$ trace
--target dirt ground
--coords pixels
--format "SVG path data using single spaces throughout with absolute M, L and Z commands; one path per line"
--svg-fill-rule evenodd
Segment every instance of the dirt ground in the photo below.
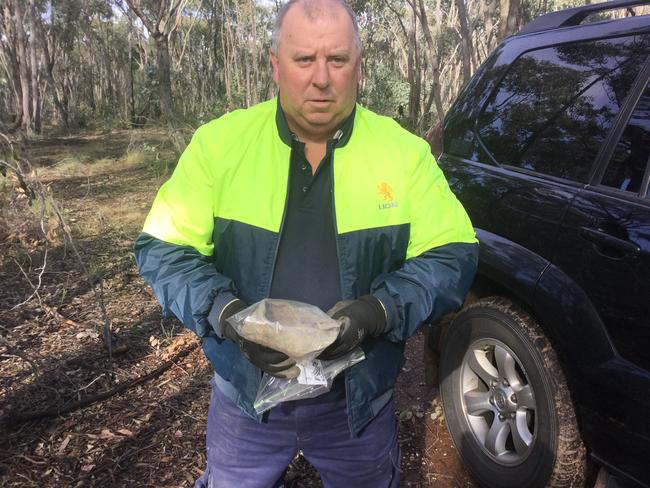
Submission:
M 74 239 L 74 248 L 60 236 L 52 235 L 45 253 L 42 241 L 30 236 L 30 218 L 4 212 L 11 227 L 0 232 L 0 449 L 0 485 L 8 487 L 57 487 L 115 486 L 190 487 L 202 472 L 205 463 L 204 438 L 211 370 L 193 336 L 174 319 L 163 319 L 152 293 L 137 274 L 131 248 L 156 191 L 173 169 L 174 156 L 164 130 L 98 132 L 31 143 L 24 153 L 36 167 L 40 179 L 50 187 L 61 208 Z M 462 465 L 447 432 L 437 389 L 425 385 L 422 357 L 423 339 L 421 333 L 408 341 L 407 361 L 395 391 L 400 430 L 402 487 L 475 487 Z M 96 287 L 103 286 L 103 299 L 121 350 L 110 360 L 100 336 L 102 317 L 96 296 L 74 254 L 78 250 Z M 319 477 L 305 459 L 296 458 L 287 475 L 286 487 L 320 487 Z M 36 295 L 25 276 L 35 285 L 41 282 Z M 154 371 L 144 382 L 130 383 Z M 62 409 L 72 410 L 65 414 L 51 415 Z M 122 388 L 117 394 L 104 394 Z M 39 211 L 33 210 L 35 222 Z

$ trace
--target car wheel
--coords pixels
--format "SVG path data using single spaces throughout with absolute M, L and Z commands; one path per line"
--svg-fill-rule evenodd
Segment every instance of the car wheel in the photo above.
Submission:
M 440 370 L 442 399 L 447 424 L 455 445 L 466 465 L 482 486 L 499 488 L 546 487 L 576 487 L 584 485 L 586 454 L 578 429 L 574 409 L 565 378 L 554 350 L 537 323 L 509 300 L 502 298 L 485 298 L 462 310 L 450 325 L 442 347 Z

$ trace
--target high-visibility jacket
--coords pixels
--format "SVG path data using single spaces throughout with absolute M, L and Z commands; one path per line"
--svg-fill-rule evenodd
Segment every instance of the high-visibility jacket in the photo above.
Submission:
M 434 321 L 461 305 L 475 273 L 478 251 L 475 235 L 466 212 L 450 190 L 425 141 L 407 132 L 392 120 L 357 106 L 351 138 L 344 146 L 333 150 L 332 170 L 334 218 L 342 297 L 349 300 L 371 292 L 385 307 L 388 327 L 382 336 L 368 340 L 362 345 L 367 359 L 345 371 L 350 432 L 358 433 L 390 399 L 396 379 L 404 361 L 404 343 L 424 323 Z M 198 128 L 171 177 L 160 189 L 135 246 L 136 257 L 141 274 L 152 287 L 166 314 L 174 314 L 201 338 L 204 351 L 233 401 L 253 418 L 261 419 L 252 409 L 262 373 L 243 356 L 235 343 L 219 338 L 210 324 L 236 296 L 250 304 L 269 296 L 286 205 L 291 148 L 279 136 L 276 121 L 277 101 L 273 99 L 245 110 L 234 111 Z

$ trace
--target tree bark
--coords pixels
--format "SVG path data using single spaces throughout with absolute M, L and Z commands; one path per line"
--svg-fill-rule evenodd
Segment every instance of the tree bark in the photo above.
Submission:
M 26 40 L 26 36 L 23 25 L 24 18 L 22 4 L 20 0 L 15 2 L 14 16 L 16 29 L 17 54 L 17 58 L 19 65 L 19 72 L 22 97 L 21 109 L 22 113 L 21 128 L 27 135 L 31 135 L 32 131 L 32 122 L 30 101 L 31 101 L 29 73 L 28 72 L 28 60 L 25 46 Z
M 170 62 L 168 38 L 164 35 L 159 35 L 154 38 L 156 45 L 156 56 L 158 73 L 160 106 L 162 116 L 165 121 L 169 122 L 174 119 L 174 115 L 171 83 Z
M 444 111 L 441 94 L 440 77 L 440 68 L 439 45 L 435 43 L 429 27 L 425 8 L 423 0 L 419 0 L 420 20 L 431 59 L 432 79 L 431 91 L 427 102 L 426 111 L 429 111 L 432 103 L 435 102 L 436 110 L 439 122 L 442 122 L 444 115 Z M 436 6 L 436 13 L 440 12 L 440 0 L 438 0 Z M 436 33 L 440 30 L 439 26 L 436 26 Z
M 31 75 L 32 112 L 33 118 L 34 130 L 37 134 L 41 132 L 41 106 L 40 93 L 38 81 L 38 68 L 36 52 L 36 33 L 35 24 L 36 10 L 34 0 L 30 0 L 29 7 L 29 27 L 30 31 L 29 40 Z
M 408 80 L 410 89 L 409 94 L 408 119 L 407 125 L 410 130 L 415 130 L 419 114 L 421 91 L 421 79 L 419 71 L 419 58 L 417 50 L 417 10 L 415 4 L 410 4 L 412 12 L 410 28 L 408 34 Z
M 67 130 L 69 127 L 69 116 L 66 103 L 62 102 L 61 98 L 59 95 L 59 88 L 53 74 L 55 62 L 54 52 L 50 50 L 48 40 L 46 36 L 44 27 L 40 19 L 36 19 L 36 28 L 39 36 L 45 68 L 45 74 L 52 92 L 52 98 L 62 124 Z
M 518 28 L 517 24 L 521 5 L 520 0 L 501 0 L 500 15 L 499 38 L 498 37 L 499 42 L 516 32 Z
M 231 75 L 230 71 L 231 69 L 229 53 L 228 38 L 226 35 L 225 18 L 226 20 L 226 5 L 225 0 L 221 0 L 222 13 L 221 30 L 221 44 L 223 68 L 223 76 L 226 93 L 226 105 L 229 109 L 232 98 Z
M 496 9 L 498 0 L 484 0 L 483 7 L 483 16 L 485 20 L 486 51 L 489 53 L 494 48 L 493 41 L 495 39 L 497 39 L 498 35 L 495 35 L 494 28 L 494 17 L 496 13 Z
M 128 68 L 126 71 L 127 75 L 128 97 L 129 111 L 128 109 L 130 123 L 131 127 L 134 127 L 136 122 L 134 88 L 133 58 L 132 33 L 132 24 L 129 18 L 128 51 Z
M 458 16 L 461 39 L 461 56 L 462 62 L 463 84 L 467 83 L 471 76 L 472 70 L 472 48 L 473 50 L 471 35 L 469 29 L 465 0 L 455 0 L 458 11 Z
M 21 87 L 20 70 L 16 50 L 17 45 L 15 29 L 14 16 L 9 2 L 4 2 L 3 8 L 4 34 L 7 40 L 3 41 L 0 38 L 0 44 L 3 64 L 13 93 L 14 119 L 8 130 L 13 131 L 20 127 L 22 120 L 22 92 Z

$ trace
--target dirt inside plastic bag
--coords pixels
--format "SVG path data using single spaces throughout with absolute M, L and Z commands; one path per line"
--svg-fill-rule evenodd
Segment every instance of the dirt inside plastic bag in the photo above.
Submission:
M 317 355 L 335 340 L 338 334 L 340 326 L 338 322 L 327 315 L 317 307 L 299 302 L 285 300 L 265 299 L 240 312 L 228 320 L 242 337 L 248 340 L 282 352 L 294 359 L 298 359 Z

